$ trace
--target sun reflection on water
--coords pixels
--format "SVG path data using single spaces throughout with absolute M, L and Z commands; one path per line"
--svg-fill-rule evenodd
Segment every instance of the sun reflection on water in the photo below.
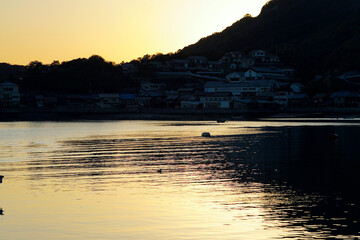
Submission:
M 107 122 L 44 123 L 37 125 L 20 123 L 5 127 L 0 125 L 0 132 L 11 133 L 8 137 L 2 137 L 0 172 L 6 174 L 6 181 L 0 185 L 0 203 L 7 213 L 0 217 L 0 230 L 6 239 L 26 239 L 29 233 L 38 239 L 48 239 L 58 235 L 61 239 L 73 238 L 80 239 L 186 239 L 308 239 L 340 236 L 351 239 L 359 235 L 359 225 L 357 221 L 358 203 L 353 197 L 344 197 L 342 181 L 331 182 L 332 175 L 326 173 L 333 171 L 342 174 L 341 170 L 346 171 L 348 177 L 354 177 L 349 171 L 355 163 L 350 160 L 350 155 L 341 155 L 343 147 L 354 156 L 360 155 L 356 148 L 342 142 L 335 146 L 327 137 L 334 127 L 338 126 L 343 140 L 347 134 L 359 130 L 357 125 L 339 124 L 332 126 L 322 123 L 309 124 L 250 122 L 229 122 L 222 124 L 211 122 L 198 122 L 115 121 Z M 200 137 L 203 131 L 210 131 L 213 137 L 205 138 Z M 330 161 L 335 167 L 326 167 Z M 343 163 L 337 162 L 340 156 Z

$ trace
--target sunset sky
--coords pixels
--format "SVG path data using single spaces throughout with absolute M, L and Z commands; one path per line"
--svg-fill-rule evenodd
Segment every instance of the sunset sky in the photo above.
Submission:
M 98 54 L 107 60 L 115 62 L 128 61 L 147 54 L 174 52 L 188 45 L 196 42 L 201 38 L 222 30 L 241 18 L 247 13 L 258 15 L 262 6 L 269 0 L 0 0 L 0 62 L 25 65 L 34 60 L 49 64 L 54 60 L 65 61 L 81 57 L 88 57 L 94 54 Z

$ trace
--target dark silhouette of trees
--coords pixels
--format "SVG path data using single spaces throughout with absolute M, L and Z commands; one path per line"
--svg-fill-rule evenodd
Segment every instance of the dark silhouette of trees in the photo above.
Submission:
M 132 80 L 124 76 L 120 65 L 115 65 L 114 63 L 105 61 L 101 56 L 93 55 L 87 59 L 83 58 L 76 59 L 69 61 L 60 63 L 55 61 L 49 65 L 44 65 L 40 62 L 36 61 L 31 62 L 27 67 L 27 73 L 25 78 L 21 84 L 22 89 L 26 91 L 36 92 L 69 93 L 87 93 L 110 92 L 120 92 L 127 88 L 137 87 L 137 84 Z

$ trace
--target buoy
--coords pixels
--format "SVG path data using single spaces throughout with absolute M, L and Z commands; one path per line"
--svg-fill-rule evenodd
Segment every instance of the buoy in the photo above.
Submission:
M 201 136 L 204 137 L 211 137 L 210 133 L 208 132 L 204 132 L 204 134 L 203 132 Z
M 339 139 L 339 135 L 335 133 L 330 136 L 331 140 L 333 140 L 334 141 Z

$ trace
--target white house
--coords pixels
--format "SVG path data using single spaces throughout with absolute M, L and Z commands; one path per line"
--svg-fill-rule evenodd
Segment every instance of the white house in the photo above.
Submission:
M 274 98 L 274 102 L 284 107 L 288 106 L 289 100 L 294 94 L 293 92 L 284 90 L 283 91 L 279 91 L 275 92 Z
M 18 85 L 13 83 L 7 82 L 5 82 L 0 84 L 0 106 L 5 107 L 10 107 L 8 108 L 15 107 L 16 107 L 20 105 L 20 97 Z
M 265 51 L 261 50 L 253 50 L 248 54 L 252 57 L 258 59 L 265 59 L 266 53 Z
M 248 69 L 244 74 L 246 79 L 251 80 L 257 80 L 264 79 L 264 75 L 261 73 L 256 71 L 252 68 Z
M 279 57 L 277 55 L 273 54 L 266 53 L 265 51 L 261 50 L 254 50 L 249 53 L 249 54 L 252 58 L 256 59 L 256 61 L 264 63 L 279 63 L 280 61 Z
M 232 96 L 233 95 L 229 92 L 211 92 L 213 93 L 209 93 L 204 96 L 200 98 L 200 100 L 203 104 L 203 108 L 210 109 L 208 108 L 221 109 L 227 109 L 231 108 Z

